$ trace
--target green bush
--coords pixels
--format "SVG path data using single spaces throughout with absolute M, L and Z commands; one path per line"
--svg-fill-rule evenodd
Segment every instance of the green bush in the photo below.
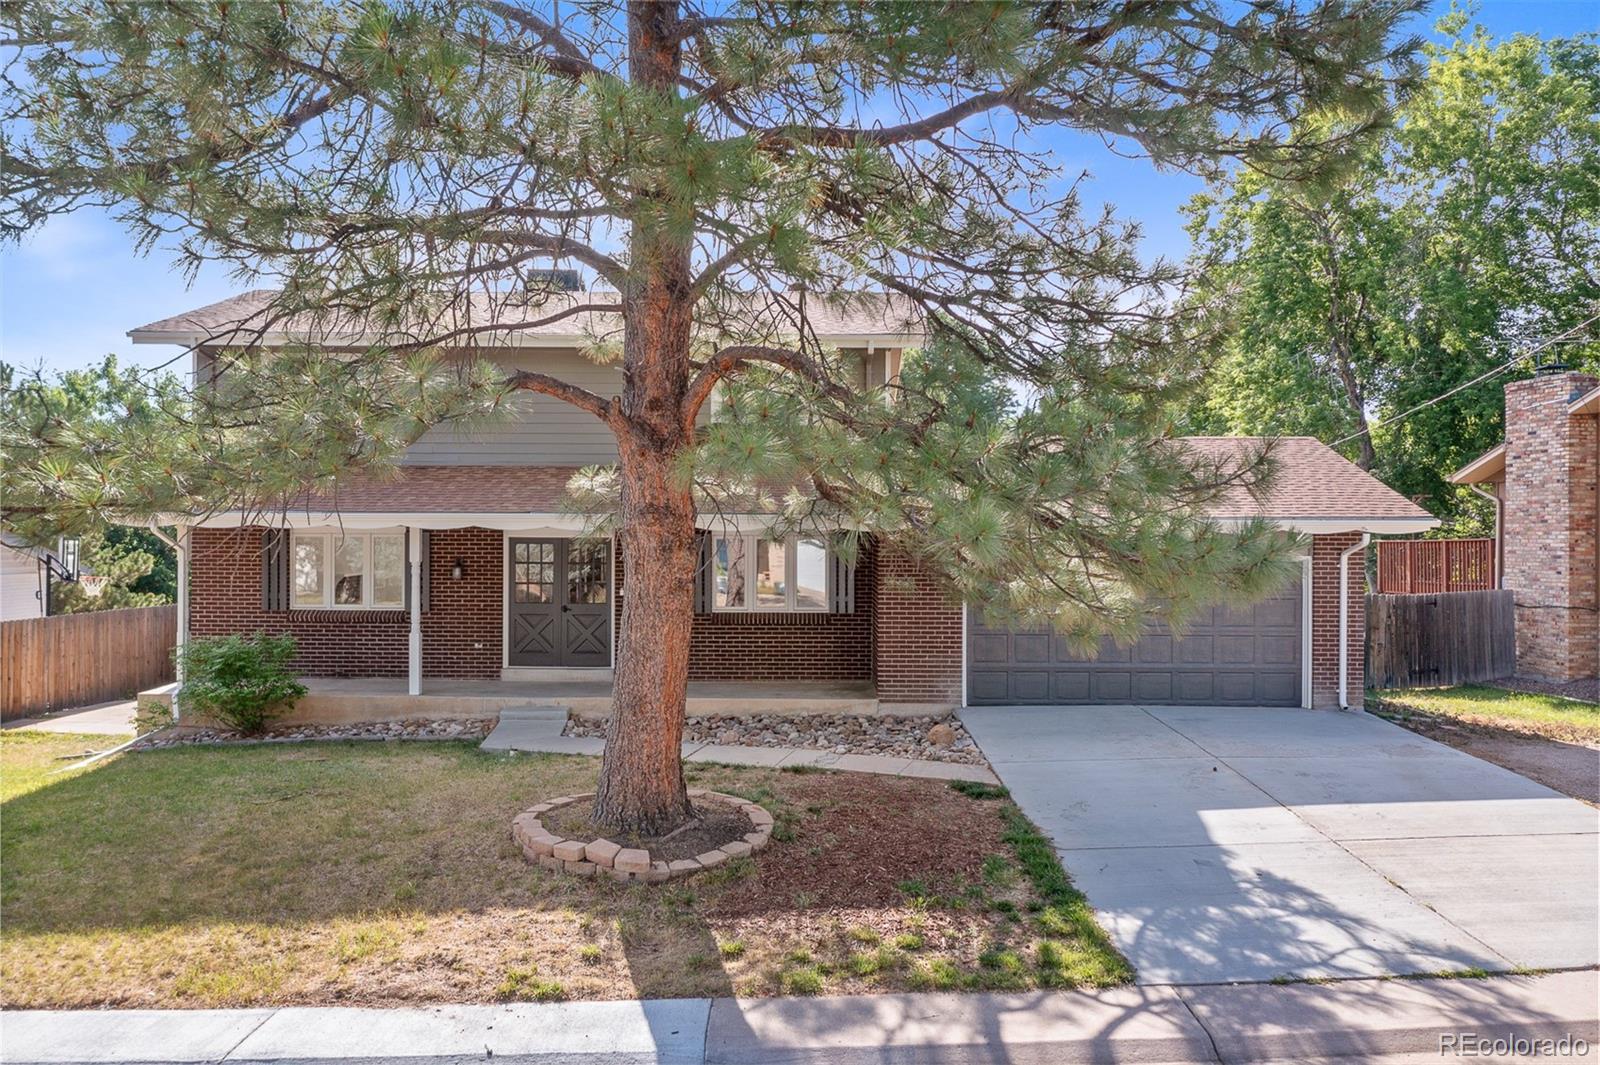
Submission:
M 173 713 L 170 706 L 153 700 L 144 700 L 137 704 L 133 719 L 135 734 L 141 736 L 149 734 L 170 726 L 174 723 Z
M 237 636 L 204 638 L 191 641 L 182 654 L 184 680 L 180 697 L 186 710 L 193 710 L 243 733 L 258 733 L 308 692 L 287 669 L 296 651 L 296 641 L 289 635 L 275 636 L 259 633 L 249 637 Z

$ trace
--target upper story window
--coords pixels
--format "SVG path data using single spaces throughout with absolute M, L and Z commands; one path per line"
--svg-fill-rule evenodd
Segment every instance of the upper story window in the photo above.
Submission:
M 351 532 L 331 530 L 294 530 L 292 534 L 292 607 L 304 609 L 402 608 L 405 604 L 405 571 L 406 539 L 404 531 Z
M 753 534 L 715 537 L 712 546 L 714 611 L 824 612 L 829 609 L 828 586 L 828 544 L 823 538 L 796 536 L 775 538 Z

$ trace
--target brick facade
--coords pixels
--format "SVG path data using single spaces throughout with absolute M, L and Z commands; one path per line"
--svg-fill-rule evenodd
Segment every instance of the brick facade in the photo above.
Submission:
M 877 570 L 875 550 L 867 544 L 858 558 L 855 581 L 855 612 L 848 614 L 716 613 L 696 616 L 691 632 L 689 676 L 690 681 L 784 681 L 788 680 L 863 681 L 872 680 L 873 598 Z M 624 588 L 623 566 L 619 555 L 616 564 L 617 587 Z M 615 599 L 616 623 L 614 631 L 620 633 L 621 597 Z
M 262 527 L 193 530 L 191 536 L 190 632 L 196 637 L 259 632 L 294 634 L 299 646 L 295 669 L 305 676 L 404 677 L 408 669 L 409 614 L 403 610 L 264 610 L 262 603 Z M 789 680 L 870 681 L 873 675 L 873 630 L 876 553 L 869 547 L 863 551 L 856 572 L 856 612 L 838 615 L 711 615 L 696 618 L 691 636 L 691 680 Z M 499 678 L 503 662 L 504 540 L 498 529 L 433 530 L 430 551 L 430 608 L 422 614 L 424 678 L 465 679 Z M 464 579 L 454 580 L 450 573 L 458 559 L 463 563 Z M 617 580 L 622 583 L 622 565 L 618 559 Z
M 1505 389 L 1505 478 L 1501 493 L 1505 505 L 1502 529 L 1505 587 L 1514 591 L 1516 607 L 1517 672 L 1560 681 L 1595 676 L 1600 670 L 1600 592 L 1597 586 L 1597 446 L 1595 416 L 1572 416 L 1567 408 L 1575 397 L 1596 387 L 1596 378 L 1578 373 L 1547 374 L 1508 384 Z
M 248 527 L 231 529 L 195 529 L 191 531 L 190 632 L 196 637 L 260 632 L 293 634 L 299 644 L 295 667 L 303 676 L 404 677 L 408 668 L 409 615 L 405 610 L 264 610 L 262 599 L 262 528 Z M 502 629 L 501 534 L 493 529 L 435 530 L 430 553 L 431 608 L 422 615 L 424 676 L 442 678 L 497 678 L 500 674 Z M 464 562 L 465 577 L 460 581 L 451 580 L 451 570 L 457 558 Z
M 1314 709 L 1339 708 L 1339 587 L 1340 555 L 1360 541 L 1362 533 L 1352 532 L 1312 537 L 1311 556 L 1312 580 L 1311 599 L 1311 704 Z M 1365 605 L 1366 583 L 1365 550 L 1353 553 L 1348 562 L 1348 595 L 1347 700 L 1350 706 L 1360 708 L 1364 703 Z
M 712 615 L 696 617 L 691 638 L 690 679 L 706 681 L 875 681 L 878 698 L 887 709 L 959 705 L 963 695 L 963 611 L 905 555 L 867 545 L 857 565 L 855 613 L 838 615 Z M 261 583 L 262 528 L 192 530 L 190 629 L 194 636 L 257 632 L 292 633 L 300 644 L 296 670 L 312 676 L 403 677 L 407 671 L 408 614 L 400 610 L 263 610 Z M 504 534 L 494 529 L 434 530 L 430 554 L 431 605 L 423 615 L 423 673 L 426 678 L 478 679 L 499 677 L 502 660 Z M 1313 537 L 1312 683 L 1314 706 L 1337 706 L 1338 555 L 1360 537 L 1357 533 Z M 1363 688 L 1364 558 L 1360 552 L 1350 562 L 1349 697 L 1358 706 Z M 450 573 L 458 558 L 464 564 L 465 578 L 454 581 Z M 617 560 L 617 582 L 622 587 L 622 565 Z
M 880 552 L 873 607 L 876 620 L 874 666 L 878 699 L 884 704 L 916 704 L 947 707 L 963 702 L 963 612 L 909 557 L 887 548 Z

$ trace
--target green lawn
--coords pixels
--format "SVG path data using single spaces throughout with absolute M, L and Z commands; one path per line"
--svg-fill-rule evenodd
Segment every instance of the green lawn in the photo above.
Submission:
M 1374 708 L 1381 713 L 1399 717 L 1409 712 L 1419 712 L 1464 723 L 1579 742 L 1600 740 L 1600 705 L 1542 694 L 1518 692 L 1484 685 L 1462 685 L 1453 688 L 1397 690 L 1372 693 Z
M 1045 843 L 1004 795 L 932 781 L 694 765 L 692 780 L 763 802 L 778 819 L 773 844 L 762 854 L 689 880 L 655 887 L 578 879 L 529 866 L 509 837 L 511 816 L 541 798 L 592 789 L 597 761 L 584 757 L 487 755 L 468 743 L 320 743 L 176 749 L 122 754 L 77 774 L 48 776 L 61 755 L 107 746 L 107 739 L 6 731 L 0 737 L 0 1005 L 7 1007 L 189 1007 L 283 1003 L 373 1005 L 434 1002 L 1110 985 L 1131 977 Z
M 110 750 L 133 737 L 54 733 L 15 728 L 0 733 L 0 798 L 4 802 L 53 783 L 59 783 L 88 770 L 80 769 L 66 770 L 91 752 Z

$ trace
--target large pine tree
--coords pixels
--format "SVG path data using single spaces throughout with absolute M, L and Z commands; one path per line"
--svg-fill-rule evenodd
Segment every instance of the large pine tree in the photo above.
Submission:
M 15 237 L 79 205 L 109 204 L 145 247 L 175 244 L 183 262 L 222 261 L 281 286 L 259 321 L 360 321 L 377 343 L 332 361 L 316 352 L 235 353 L 218 389 L 182 397 L 161 383 L 163 421 L 37 420 L 7 429 L 8 519 L 56 523 L 213 509 L 394 456 L 428 424 L 481 409 L 511 389 L 552 395 L 601 419 L 617 437 L 615 518 L 628 585 L 597 817 L 622 828 L 662 832 L 689 815 L 679 761 L 695 563 L 695 495 L 788 482 L 793 517 L 884 534 L 976 602 L 1048 617 L 1072 636 L 1131 635 L 1152 602 L 1177 615 L 1210 597 L 1259 595 L 1279 571 L 1280 541 L 1259 527 L 1223 530 L 1202 520 L 1207 500 L 1262 473 L 1256 461 L 1209 467 L 1166 442 L 1170 405 L 1195 383 L 1205 315 L 1169 313 L 1176 273 L 1139 262 L 1130 228 L 1109 215 L 1085 217 L 1048 151 L 1052 128 L 1090 133 L 1169 166 L 1209 172 L 1238 159 L 1288 181 L 1323 172 L 1384 118 L 1385 91 L 1413 47 L 1392 38 L 1413 2 L 939 2 L 525 3 L 516 0 L 127 4 L 45 0 L 4 5 L 9 50 L 1 184 L 5 227 Z M 908 369 L 891 403 L 860 394 L 808 327 L 819 300 L 864 288 L 889 293 L 941 339 Z M 534 371 L 503 378 L 446 372 L 430 352 L 469 353 L 506 325 L 571 317 L 598 323 L 592 355 L 621 362 L 623 393 L 612 398 Z M 598 280 L 592 299 L 543 298 L 549 265 L 572 264 Z M 497 329 L 467 323 L 464 307 L 497 304 Z M 729 400 L 708 434 L 700 410 L 720 387 Z

